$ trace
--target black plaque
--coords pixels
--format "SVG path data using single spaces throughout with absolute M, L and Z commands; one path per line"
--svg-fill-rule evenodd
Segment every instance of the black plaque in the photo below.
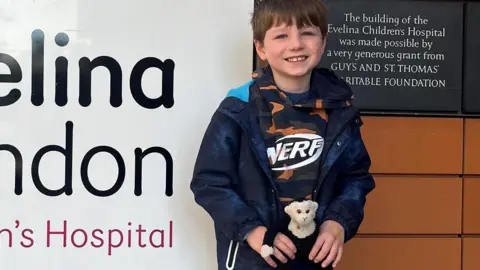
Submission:
M 462 102 L 462 72 L 463 6 L 462 2 L 349 1 L 345 0 L 325 1 L 329 9 L 329 35 L 325 52 L 320 65 L 333 70 L 352 86 L 356 99 L 356 104 L 360 109 L 377 111 L 450 112 L 457 112 L 461 110 Z
M 479 33 L 480 23 L 480 3 L 468 3 L 466 11 L 466 22 L 465 31 L 466 35 L 465 40 L 465 71 L 464 92 L 464 112 L 469 113 L 480 113 L 480 37 Z

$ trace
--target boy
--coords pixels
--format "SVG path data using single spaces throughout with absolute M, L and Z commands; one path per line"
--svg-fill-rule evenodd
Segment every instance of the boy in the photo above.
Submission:
M 284 215 L 284 207 L 295 198 L 307 198 L 318 202 L 316 220 L 319 230 L 316 243 L 312 249 L 309 258 L 316 263 L 315 269 L 331 269 L 336 266 L 342 257 L 343 245 L 355 235 L 363 219 L 363 212 L 367 194 L 375 187 L 374 180 L 369 173 L 370 159 L 360 134 L 361 121 L 358 111 L 351 105 L 352 91 L 345 83 L 329 70 L 316 68 L 324 51 L 327 34 L 327 10 L 320 0 L 264 0 L 258 2 L 252 17 L 255 48 L 260 58 L 268 63 L 267 67 L 254 72 L 251 81 L 236 89 L 231 90 L 214 114 L 204 136 L 195 165 L 191 186 L 196 202 L 213 217 L 217 244 L 217 255 L 218 269 L 255 270 L 270 269 L 287 260 L 294 260 L 296 251 L 292 241 L 282 234 L 278 234 L 274 240 L 275 252 L 273 257 L 261 258 L 260 251 L 266 230 Z M 309 270 L 299 265 L 297 269 Z

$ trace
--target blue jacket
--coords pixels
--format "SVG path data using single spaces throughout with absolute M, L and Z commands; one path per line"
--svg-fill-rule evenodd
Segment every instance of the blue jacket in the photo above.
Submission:
M 217 245 L 217 257 L 218 269 L 257 270 L 271 268 L 261 256 L 249 247 L 244 238 L 249 231 L 260 225 L 269 226 L 278 218 L 282 211 L 267 157 L 267 153 L 257 119 L 257 110 L 250 97 L 256 86 L 255 79 L 237 88 L 230 90 L 213 115 L 204 135 L 194 169 L 191 187 L 196 202 L 207 211 L 213 220 Z M 366 196 L 375 186 L 374 180 L 369 172 L 370 158 L 361 137 L 360 128 L 362 124 L 358 110 L 352 106 L 339 106 L 328 111 L 329 117 L 322 167 L 313 197 L 318 204 L 317 220 L 319 224 L 326 220 L 335 220 L 345 228 L 345 242 L 351 239 L 356 233 L 363 219 Z M 332 104 L 352 99 L 352 92 L 349 86 L 332 72 L 325 69 L 316 69 L 317 74 L 324 77 L 322 88 L 327 93 L 324 102 Z

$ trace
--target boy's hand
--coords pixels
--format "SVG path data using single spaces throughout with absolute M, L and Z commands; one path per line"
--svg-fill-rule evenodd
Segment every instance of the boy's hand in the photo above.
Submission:
M 309 255 L 309 259 L 317 263 L 325 259 L 322 263 L 322 267 L 325 268 L 333 262 L 333 267 L 336 267 L 342 256 L 343 251 L 344 237 L 344 229 L 338 222 L 331 220 L 327 220 L 321 225 L 318 237 Z
M 282 262 L 286 263 L 287 259 L 280 251 L 287 255 L 290 259 L 294 259 L 294 254 L 296 253 L 296 249 L 294 244 L 288 237 L 280 233 L 275 236 L 274 242 L 274 256 Z M 267 230 L 265 226 L 259 226 L 250 232 L 247 237 L 247 242 L 253 250 L 260 254 L 263 243 L 264 237 Z M 277 267 L 276 262 L 270 257 L 266 257 L 265 260 L 271 267 Z

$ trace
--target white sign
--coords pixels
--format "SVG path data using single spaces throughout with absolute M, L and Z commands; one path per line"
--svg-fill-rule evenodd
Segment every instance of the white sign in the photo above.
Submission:
M 211 116 L 230 88 L 240 85 L 250 78 L 252 67 L 252 37 L 248 21 L 254 1 L 197 0 L 61 0 L 0 0 L 0 269 L 80 270 L 135 269 L 216 269 L 215 240 L 211 218 L 194 202 L 189 186 L 199 144 Z

